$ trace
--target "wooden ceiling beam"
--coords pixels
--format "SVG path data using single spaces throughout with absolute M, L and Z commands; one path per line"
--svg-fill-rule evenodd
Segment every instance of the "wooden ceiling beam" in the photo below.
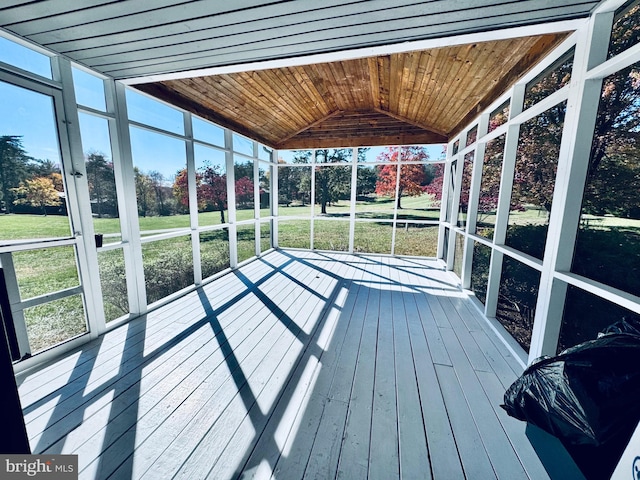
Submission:
M 277 148 L 281 149 L 304 148 L 303 145 L 308 145 L 308 148 L 336 148 L 342 146 L 372 146 L 390 144 L 396 145 L 402 142 L 413 144 L 430 143 L 445 143 L 448 138 L 439 134 L 397 119 L 383 111 L 377 112 L 338 112 L 291 137 L 278 143 Z
M 383 114 L 400 121 L 414 126 L 424 130 L 432 132 L 436 134 L 440 135 L 445 138 L 447 137 L 447 133 L 423 124 L 396 114 L 391 112 L 386 111 L 379 109 L 374 109 L 377 113 Z
M 290 139 L 300 134 L 305 131 L 318 125 L 333 117 L 342 113 L 344 113 L 340 111 L 335 111 L 316 121 L 311 124 L 304 127 L 278 140 L 276 148 L 280 149 L 279 146 L 286 142 Z
M 371 135 L 349 136 L 336 134 L 336 137 L 322 136 L 295 137 L 279 145 L 278 149 L 283 150 L 287 150 L 319 148 L 331 148 L 364 147 L 379 146 L 435 144 L 442 143 L 435 134 L 427 132 L 421 133 L 407 133 L 392 135 Z

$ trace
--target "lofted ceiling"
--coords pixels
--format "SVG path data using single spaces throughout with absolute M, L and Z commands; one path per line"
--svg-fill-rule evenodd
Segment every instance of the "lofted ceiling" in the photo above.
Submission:
M 442 142 L 458 130 L 548 52 L 599 4 L 594 0 L 340 0 L 236 0 L 225 2 L 218 0 L 10 0 L 0 4 L 0 28 L 93 69 L 237 131 L 270 146 L 280 148 L 346 146 Z
M 136 85 L 141 90 L 203 116 L 278 149 L 315 148 L 325 147 L 441 143 L 463 126 L 481 109 L 497 98 L 508 86 L 563 38 L 562 34 L 546 35 L 485 42 L 325 63 L 163 81 Z

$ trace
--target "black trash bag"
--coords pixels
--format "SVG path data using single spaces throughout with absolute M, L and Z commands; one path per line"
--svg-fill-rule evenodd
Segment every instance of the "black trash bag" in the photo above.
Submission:
M 565 444 L 599 446 L 620 435 L 629 435 L 640 419 L 640 336 L 622 333 L 613 333 L 578 345 L 564 351 L 556 357 L 544 358 L 529 366 L 505 393 L 503 407 L 510 416 L 530 423 L 557 437 Z
M 636 335 L 640 335 L 640 321 L 635 318 L 626 319 L 624 316 L 620 321 L 616 322 L 609 326 L 600 333 L 599 332 L 598 337 L 601 337 L 602 335 L 614 333 L 627 333 Z

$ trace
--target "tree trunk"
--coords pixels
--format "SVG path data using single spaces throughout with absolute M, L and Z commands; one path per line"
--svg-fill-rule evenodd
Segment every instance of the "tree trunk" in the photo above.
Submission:
M 397 209 L 402 209 L 401 202 L 401 195 L 398 195 L 397 200 L 396 198 L 396 203 Z
M 321 204 L 321 214 L 327 214 L 327 210 L 326 205 L 327 207 L 327 202 L 325 201 L 324 200 Z
M 221 222 L 222 224 L 226 223 L 225 218 L 224 211 L 224 207 L 223 205 L 219 205 L 220 214 L 221 218 Z

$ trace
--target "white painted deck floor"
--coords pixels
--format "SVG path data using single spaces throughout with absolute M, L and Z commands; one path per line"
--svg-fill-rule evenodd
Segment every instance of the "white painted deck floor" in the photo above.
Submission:
M 71 453 L 79 455 L 80 479 L 229 479 L 233 478 L 318 479 L 537 479 L 549 478 L 525 434 L 525 424 L 508 417 L 499 406 L 505 389 L 514 381 L 522 369 L 440 263 L 432 260 L 277 250 L 204 287 L 123 326 L 38 371 L 17 377 L 33 453 Z

